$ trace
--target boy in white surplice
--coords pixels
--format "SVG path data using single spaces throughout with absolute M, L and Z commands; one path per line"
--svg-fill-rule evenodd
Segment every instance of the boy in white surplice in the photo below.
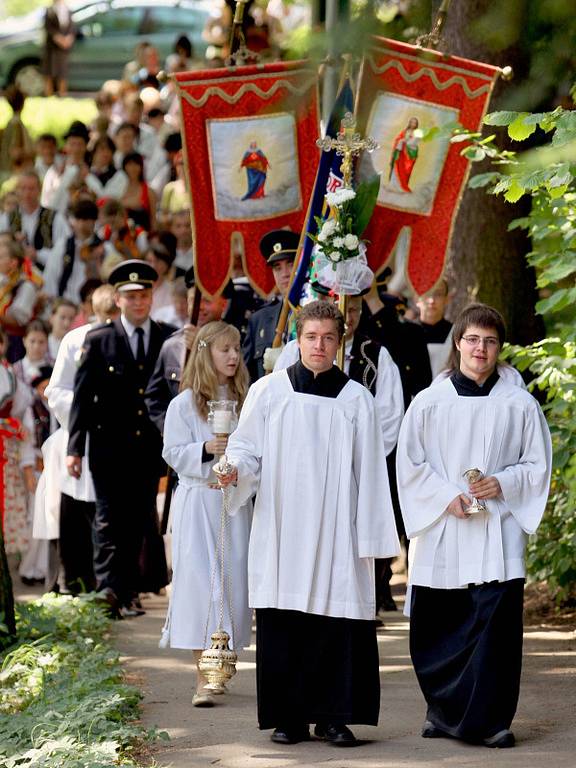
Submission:
M 314 302 L 301 309 L 296 318 L 301 358 L 296 364 L 261 379 L 250 388 L 237 429 L 230 439 L 226 456 L 237 469 L 221 480 L 223 484 L 237 483 L 231 495 L 233 508 L 257 492 L 249 551 L 249 598 L 257 618 L 257 670 L 259 728 L 273 728 L 272 741 L 292 744 L 309 738 L 309 723 L 316 723 L 315 735 L 344 747 L 357 743 L 347 724 L 377 724 L 379 708 L 378 654 L 375 630 L 374 557 L 394 557 L 399 551 L 387 477 L 385 451 L 373 396 L 332 364 L 344 330 L 343 316 L 332 303 Z
M 551 443 L 548 427 L 537 402 L 528 392 L 500 377 L 497 362 L 505 332 L 504 323 L 496 309 L 476 303 L 464 310 L 453 326 L 453 340 L 458 366 L 447 379 L 419 393 L 408 409 L 400 431 L 397 458 L 397 471 L 401 507 L 410 544 L 409 569 L 412 661 L 429 709 L 421 736 L 430 738 L 451 737 L 491 747 L 513 747 L 515 738 L 509 729 L 517 706 L 522 656 L 522 610 L 525 569 L 524 557 L 527 535 L 535 531 L 546 506 L 551 472 Z M 469 485 L 463 475 L 476 468 L 485 476 Z

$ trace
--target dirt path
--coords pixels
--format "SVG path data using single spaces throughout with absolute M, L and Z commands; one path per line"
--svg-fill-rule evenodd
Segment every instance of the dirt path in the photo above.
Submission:
M 145 600 L 147 616 L 119 623 L 116 630 L 117 644 L 124 656 L 126 668 L 144 692 L 144 723 L 168 731 L 172 740 L 155 744 L 150 752 L 161 767 L 190 768 L 215 765 L 221 768 L 297 768 L 327 763 L 339 768 L 430 768 L 440 766 L 475 768 L 489 764 L 509 768 L 574 768 L 576 764 L 576 633 L 573 629 L 530 625 L 525 632 L 525 654 L 523 680 L 519 709 L 513 727 L 519 744 L 512 750 L 490 750 L 445 740 L 424 740 L 419 735 L 424 715 L 424 705 L 410 662 L 408 651 L 408 621 L 402 614 L 386 613 L 386 626 L 378 632 L 381 663 L 382 698 L 379 728 L 354 727 L 357 737 L 367 740 L 362 746 L 351 750 L 343 750 L 317 742 L 288 746 L 274 745 L 269 739 L 269 732 L 257 731 L 255 708 L 255 647 L 242 653 L 229 695 L 216 708 L 203 710 L 192 707 L 193 675 L 188 652 L 158 649 L 158 640 L 166 609 L 166 597 Z

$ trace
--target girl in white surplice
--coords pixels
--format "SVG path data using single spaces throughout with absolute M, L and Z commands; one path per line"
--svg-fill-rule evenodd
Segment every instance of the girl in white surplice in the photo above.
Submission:
M 173 568 L 172 593 L 161 645 L 193 650 L 196 664 L 212 633 L 217 629 L 220 603 L 219 579 L 215 577 L 211 600 L 211 579 L 216 562 L 222 498 L 220 491 L 209 486 L 217 481 L 211 469 L 218 457 L 225 452 L 227 439 L 214 436 L 207 421 L 209 400 L 236 400 L 240 410 L 248 388 L 248 374 L 241 356 L 239 332 L 232 326 L 219 321 L 208 323 L 200 329 L 183 376 L 182 391 L 169 405 L 165 422 L 163 458 L 178 473 L 178 484 L 173 501 L 172 548 Z M 226 598 L 224 613 L 224 629 L 232 636 L 231 646 L 240 649 L 250 644 L 251 613 L 248 607 L 247 556 L 252 504 L 247 504 L 228 520 L 226 564 L 230 574 L 233 630 Z M 197 669 L 197 690 L 192 702 L 196 706 L 212 706 L 214 702 L 211 694 L 205 690 L 206 680 L 201 672 Z

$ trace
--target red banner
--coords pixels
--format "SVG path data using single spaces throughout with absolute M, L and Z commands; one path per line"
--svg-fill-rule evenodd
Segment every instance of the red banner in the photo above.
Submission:
M 374 168 L 382 174 L 377 206 L 364 237 L 370 241 L 368 252 L 370 265 L 375 272 L 381 272 L 394 254 L 394 278 L 403 277 L 418 296 L 430 290 L 441 277 L 454 221 L 469 171 L 469 162 L 459 154 L 464 144 L 449 142 L 449 127 L 457 123 L 471 131 L 479 131 L 499 68 L 382 38 L 374 38 L 364 62 L 358 97 L 358 124 L 362 132 L 373 137 L 380 145 L 370 158 Z M 432 137 L 427 142 L 420 139 L 428 134 Z M 439 136 L 433 137 L 435 127 Z
M 318 157 L 315 141 L 319 136 L 317 98 L 317 71 L 306 62 L 301 61 L 183 73 L 175 76 L 181 105 L 182 127 L 188 182 L 192 204 L 193 243 L 196 279 L 204 294 L 215 296 L 223 290 L 231 275 L 234 252 L 242 252 L 244 270 L 254 288 L 263 295 L 269 294 L 274 285 L 271 271 L 260 254 L 258 246 L 261 238 L 267 231 L 286 227 L 299 233 L 303 227 L 307 204 L 314 182 Z

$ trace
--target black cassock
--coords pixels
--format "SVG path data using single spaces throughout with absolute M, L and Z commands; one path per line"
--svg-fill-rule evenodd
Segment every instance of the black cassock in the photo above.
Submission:
M 379 664 L 375 621 L 332 617 L 282 609 L 264 608 L 256 610 L 257 642 L 257 683 L 259 728 L 264 729 L 279 727 L 288 728 L 313 723 L 377 725 L 380 700 Z M 299 362 L 286 370 L 293 388 L 298 392 L 326 397 L 336 397 L 349 379 L 336 367 L 316 377 Z
M 411 598 L 410 651 L 418 681 L 428 705 L 427 720 L 444 732 L 456 738 L 471 742 L 479 742 L 510 728 L 517 706 L 521 673 L 523 630 L 523 598 L 524 578 L 503 582 L 491 582 L 460 589 L 447 589 L 413 586 Z M 459 396 L 487 396 L 498 379 L 497 371 L 481 387 L 458 372 L 450 376 Z

